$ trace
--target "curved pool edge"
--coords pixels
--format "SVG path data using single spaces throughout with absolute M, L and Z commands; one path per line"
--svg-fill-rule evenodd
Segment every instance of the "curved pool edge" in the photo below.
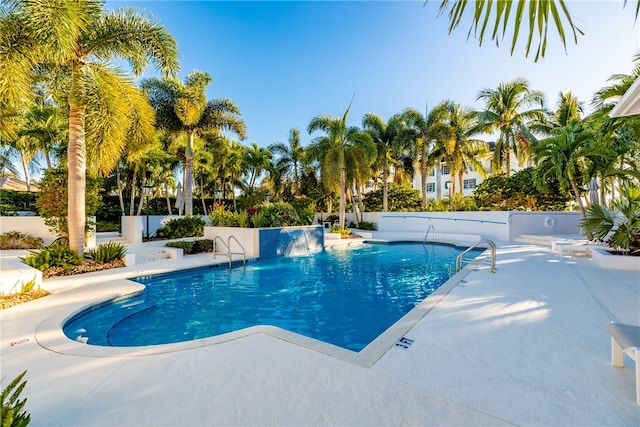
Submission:
M 268 325 L 260 325 L 205 338 L 175 343 L 133 347 L 116 347 L 89 345 L 69 338 L 63 332 L 64 325 L 74 317 L 99 305 L 115 299 L 127 298 L 143 291 L 144 285 L 125 279 L 116 279 L 72 290 L 56 295 L 57 299 L 65 299 L 56 302 L 60 307 L 40 323 L 35 329 L 35 340 L 44 349 L 60 354 L 87 357 L 137 357 L 176 352 L 220 344 L 257 334 L 262 334 L 348 362 L 367 368 L 374 364 L 438 304 L 472 269 L 466 267 L 453 276 L 424 300 L 392 325 L 361 351 L 357 352 L 277 327 Z

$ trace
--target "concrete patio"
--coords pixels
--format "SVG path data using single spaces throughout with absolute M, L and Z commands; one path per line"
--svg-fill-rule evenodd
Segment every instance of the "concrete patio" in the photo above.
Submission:
M 99 348 L 90 355 L 73 354 L 82 345 L 68 340 L 68 348 L 48 345 L 60 341 L 59 332 L 47 327 L 62 313 L 68 315 L 88 303 L 132 289 L 122 278 L 140 273 L 151 274 L 173 269 L 177 262 L 183 267 L 211 264 L 211 256 L 200 255 L 76 277 L 45 279 L 44 285 L 53 295 L 2 311 L 1 361 L 3 385 L 25 369 L 28 381 L 24 394 L 33 425 L 514 425 L 640 425 L 640 408 L 635 403 L 634 364 L 628 359 L 624 370 L 610 366 L 610 338 L 603 326 L 612 320 L 640 325 L 640 278 L 637 272 L 599 269 L 589 259 L 560 257 L 549 248 L 521 243 L 498 243 L 498 273 L 490 274 L 485 268 L 456 275 L 450 289 L 424 317 L 404 335 L 414 342 L 406 349 L 391 344 L 381 357 L 364 364 L 323 350 L 324 346 L 303 346 L 286 339 L 286 334 L 272 334 L 265 328 L 224 340 L 212 338 L 188 345 L 174 344 L 152 354 L 108 355 Z

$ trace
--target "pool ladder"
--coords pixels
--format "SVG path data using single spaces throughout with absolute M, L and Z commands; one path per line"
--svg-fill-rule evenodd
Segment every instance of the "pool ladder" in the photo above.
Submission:
M 231 268 L 232 259 L 232 255 L 243 255 L 243 264 L 247 265 L 246 264 L 246 250 L 240 242 L 234 235 L 230 235 L 228 238 L 226 243 L 220 236 L 216 236 L 213 243 L 213 250 L 214 260 L 216 257 L 216 244 L 218 241 L 226 248 L 229 261 L 229 268 Z M 235 241 L 242 251 L 243 252 L 232 252 L 231 247 L 231 241 Z
M 429 231 L 433 232 L 432 233 L 432 237 L 431 241 L 435 241 L 435 229 L 433 224 L 430 224 L 423 239 L 422 244 L 426 244 L 428 240 Z
M 456 259 L 456 272 L 459 272 L 463 267 L 465 262 L 469 265 L 490 265 L 490 273 L 496 273 L 496 247 L 495 243 L 490 240 L 481 240 L 468 248 L 459 255 Z M 487 245 L 491 250 L 491 257 L 489 263 L 486 259 L 479 260 L 474 258 L 469 260 L 469 258 L 465 259 L 464 256 L 472 250 L 478 247 L 483 244 Z

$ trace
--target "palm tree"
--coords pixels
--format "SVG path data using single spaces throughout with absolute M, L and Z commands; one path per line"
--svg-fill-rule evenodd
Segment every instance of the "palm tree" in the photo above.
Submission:
M 196 137 L 219 137 L 224 129 L 234 132 L 243 140 L 246 135 L 246 125 L 239 117 L 240 111 L 232 100 L 218 98 L 207 102 L 205 92 L 212 79 L 208 73 L 195 70 L 189 73 L 184 83 L 174 79 L 146 79 L 142 82 L 142 86 L 156 112 L 159 127 L 170 132 L 176 137 L 186 134 L 186 146 L 184 150 L 184 187 L 185 215 L 193 215 L 193 170 L 194 146 Z
M 588 127 L 583 122 L 574 119 L 567 126 L 555 129 L 552 136 L 539 142 L 534 148 L 533 152 L 537 165 L 533 175 L 538 186 L 544 189 L 549 177 L 557 179 L 561 189 L 572 191 L 583 217 L 585 216 L 585 209 L 581 196 L 582 188 L 589 177 L 586 172 L 588 167 L 588 163 L 607 156 L 607 152 L 598 144 L 594 144 L 594 131 Z
M 151 61 L 166 75 L 173 74 L 178 68 L 176 43 L 163 27 L 130 8 L 105 13 L 103 0 L 87 0 L 79 2 L 48 0 L 37 1 L 16 0 L 6 7 L 0 8 L 0 97 L 0 115 L 10 114 L 29 99 L 30 85 L 37 70 L 45 69 L 61 84 L 57 86 L 65 96 L 57 99 L 69 112 L 68 175 L 68 208 L 69 240 L 71 248 L 78 253 L 82 253 L 84 244 L 86 171 L 97 175 L 109 170 L 116 164 L 125 142 L 133 134 L 137 140 L 147 140 L 153 132 L 153 113 L 145 108 L 146 102 L 133 86 L 133 82 L 119 71 L 108 66 L 107 61 L 117 58 L 125 59 L 130 63 L 134 74 L 138 76 Z M 11 127 L 1 124 L 2 132 L 11 133 Z
M 368 133 L 376 145 L 377 151 L 378 162 L 382 171 L 383 193 L 383 211 L 388 212 L 388 178 L 391 164 L 397 169 L 400 161 L 400 158 L 408 148 L 410 144 L 409 132 L 406 118 L 400 114 L 392 116 L 386 124 L 378 115 L 368 113 L 363 117 L 362 124 L 364 131 Z
M 265 171 L 269 170 L 271 166 L 272 153 L 266 148 L 258 146 L 254 141 L 245 151 L 245 156 L 244 160 L 249 173 L 249 177 L 248 181 L 249 187 L 254 188 L 257 178 Z
M 293 175 L 293 194 L 298 196 L 300 189 L 300 173 L 305 161 L 305 151 L 300 142 L 300 132 L 298 128 L 293 128 L 289 131 L 288 146 L 280 142 L 277 142 L 269 146 L 269 150 L 278 157 L 275 166 L 280 170 L 284 171 L 285 175 Z
M 545 97 L 541 91 L 531 90 L 526 79 L 520 77 L 511 81 L 499 84 L 498 89 L 482 89 L 476 99 L 485 101 L 485 110 L 479 113 L 479 120 L 484 126 L 487 133 L 499 131 L 499 135 L 495 145 L 494 158 L 492 164 L 494 171 L 502 172 L 503 163 L 508 176 L 511 170 L 511 151 L 515 154 L 520 164 L 524 163 L 529 157 L 533 138 L 527 126 L 531 123 L 540 123 L 544 121 L 546 111 L 544 107 Z
M 449 167 L 452 177 L 458 176 L 459 192 L 463 193 L 463 174 L 472 168 L 478 172 L 483 178 L 487 172 L 478 157 L 489 152 L 489 147 L 487 143 L 473 137 L 481 131 L 476 112 L 463 109 L 458 103 L 447 102 L 445 121 L 448 129 L 441 140 L 437 142 L 431 154 L 434 159 L 443 159 Z M 452 178 L 451 187 L 451 193 L 456 194 L 456 181 Z
M 525 0 L 508 1 L 487 2 L 481 1 L 474 2 L 472 24 L 468 33 L 468 37 L 473 32 L 481 46 L 488 27 L 491 31 L 491 41 L 495 41 L 496 45 L 504 38 L 508 30 L 513 32 L 511 39 L 511 55 L 514 51 L 520 32 L 522 22 L 528 22 L 529 31 L 526 46 L 525 56 L 528 57 L 534 35 L 539 39 L 535 57 L 536 62 L 545 55 L 547 43 L 547 33 L 550 21 L 554 24 L 566 51 L 567 37 L 564 28 L 565 24 L 571 32 L 575 43 L 577 43 L 577 36 L 585 34 L 575 26 L 564 0 L 547 0 L 543 1 Z M 467 0 L 441 0 L 439 15 L 446 11 L 450 21 L 449 34 L 460 25 L 467 4 Z M 494 20 L 493 24 L 488 26 L 490 19 Z M 640 8 L 640 1 L 637 6 Z
M 451 101 L 443 101 L 430 111 L 424 116 L 416 110 L 411 108 L 404 111 L 403 114 L 407 119 L 409 125 L 414 131 L 415 144 L 414 142 L 415 152 L 414 156 L 418 159 L 420 166 L 422 202 L 422 208 L 426 209 L 428 204 L 427 189 L 427 178 L 430 161 L 429 150 L 433 148 L 435 143 L 444 139 L 449 132 L 445 119 L 447 114 L 448 107 Z
M 307 129 L 309 134 L 321 130 L 325 135 L 317 137 L 307 150 L 310 157 L 320 162 L 322 180 L 325 185 L 333 187 L 337 178 L 339 187 L 340 202 L 339 207 L 339 226 L 344 229 L 345 223 L 346 197 L 347 173 L 346 169 L 348 164 L 364 163 L 368 165 L 374 160 L 376 153 L 375 145 L 369 134 L 361 131 L 356 127 L 346 125 L 350 106 L 341 118 L 333 118 L 326 115 L 315 116 L 311 120 Z

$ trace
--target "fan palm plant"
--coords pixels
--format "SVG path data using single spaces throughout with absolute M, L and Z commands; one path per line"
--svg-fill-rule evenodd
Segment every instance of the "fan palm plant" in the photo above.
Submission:
M 591 204 L 587 210 L 586 217 L 582 219 L 580 224 L 586 233 L 593 236 L 596 240 L 605 242 L 612 248 L 634 255 L 640 255 L 640 186 L 625 184 L 620 189 L 620 196 L 611 202 L 609 207 L 601 204 Z

